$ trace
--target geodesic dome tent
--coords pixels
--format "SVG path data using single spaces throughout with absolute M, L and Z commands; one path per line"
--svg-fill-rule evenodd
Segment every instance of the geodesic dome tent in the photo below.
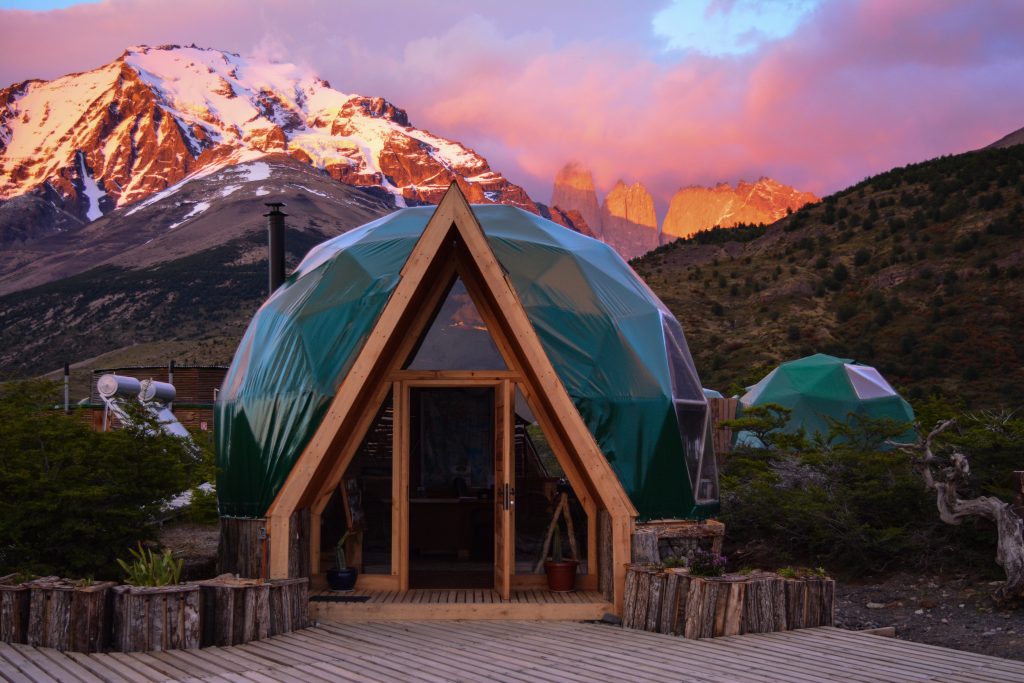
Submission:
M 802 427 L 810 437 L 816 432 L 826 435 L 830 432 L 826 416 L 845 423 L 851 413 L 872 418 L 887 418 L 910 424 L 915 420 L 912 408 L 891 386 L 874 367 L 824 354 L 816 354 L 796 360 L 782 363 L 746 392 L 740 399 L 740 413 L 745 408 L 773 403 L 793 410 L 789 422 L 782 431 L 794 433 Z M 739 432 L 736 438 L 737 445 L 763 446 L 756 437 L 746 432 Z M 906 438 L 912 438 L 912 433 L 907 433 Z
M 641 519 L 705 517 L 718 510 L 717 471 L 707 434 L 708 406 L 680 325 L 666 307 L 610 247 L 509 205 L 472 206 L 472 212 L 566 392 Z M 287 281 L 257 312 L 240 344 L 217 402 L 218 491 L 222 516 L 259 517 L 266 513 L 317 429 L 396 290 L 435 207 L 403 209 L 315 247 Z M 454 322 L 446 331 L 449 346 L 472 339 L 473 326 Z

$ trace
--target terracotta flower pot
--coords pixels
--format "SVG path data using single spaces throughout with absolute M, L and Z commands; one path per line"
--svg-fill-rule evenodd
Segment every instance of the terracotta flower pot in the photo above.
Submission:
M 546 561 L 544 564 L 549 590 L 555 592 L 570 592 L 575 590 L 576 571 L 579 563 L 574 560 L 565 560 L 561 561 Z

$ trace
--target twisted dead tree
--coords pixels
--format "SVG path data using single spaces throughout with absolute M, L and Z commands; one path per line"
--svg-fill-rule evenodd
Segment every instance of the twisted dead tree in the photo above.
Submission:
M 1021 596 L 1024 591 L 1024 521 L 1013 509 L 1010 504 L 991 496 L 982 496 L 965 500 L 959 497 L 958 488 L 966 482 L 970 475 L 970 468 L 967 456 L 956 448 L 949 454 L 948 461 L 935 455 L 933 446 L 936 438 L 956 423 L 952 418 L 938 424 L 923 442 L 907 445 L 893 444 L 914 455 L 913 464 L 922 477 L 927 489 L 935 492 L 938 511 L 942 522 L 959 526 L 964 518 L 979 517 L 993 521 L 996 525 L 998 534 L 996 562 L 1005 572 L 1007 580 L 995 593 L 994 597 L 999 603 Z

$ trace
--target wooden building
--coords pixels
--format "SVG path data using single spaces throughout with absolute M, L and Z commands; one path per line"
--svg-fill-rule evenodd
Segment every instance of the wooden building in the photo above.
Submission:
M 561 491 L 568 491 L 570 514 L 562 524 L 566 553 L 575 552 L 580 560 L 578 588 L 600 592 L 619 610 L 636 524 L 654 520 L 706 518 L 717 510 L 717 472 L 710 442 L 707 404 L 678 321 L 609 247 L 516 208 L 492 205 L 470 207 L 455 184 L 438 206 L 402 210 L 318 246 L 256 314 L 238 349 L 218 400 L 218 489 L 222 518 L 221 569 L 276 578 L 307 576 L 319 581 L 343 532 L 349 528 L 348 557 L 360 570 L 358 589 L 395 593 L 432 588 L 489 589 L 506 602 L 519 590 L 543 585 L 536 572 Z

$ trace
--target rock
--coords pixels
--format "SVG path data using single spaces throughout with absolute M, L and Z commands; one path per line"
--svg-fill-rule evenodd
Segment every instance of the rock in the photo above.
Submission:
M 659 236 L 653 199 L 645 187 L 639 182 L 627 187 L 620 179 L 606 197 L 602 206 L 602 239 L 625 258 L 629 259 L 643 254 L 659 246 Z
M 881 609 L 886 608 L 886 604 L 882 603 L 874 602 L 868 602 L 865 606 L 869 609 Z
M 685 237 L 714 226 L 731 227 L 741 223 L 755 224 L 762 223 L 768 224 L 783 218 L 788 210 L 795 211 L 806 204 L 820 201 L 813 193 L 802 192 L 766 177 L 762 177 L 755 183 L 739 182 L 735 189 L 727 183 L 721 183 L 712 188 L 693 186 L 679 189 L 672 199 L 662 227 L 665 238 Z
M 924 614 L 924 610 L 922 609 L 918 609 L 914 611 L 915 616 L 916 615 L 920 615 Z
M 571 161 L 560 169 L 555 178 L 551 201 L 551 206 L 560 208 L 567 212 L 578 211 L 595 236 L 600 238 L 602 234 L 602 216 L 591 171 L 578 161 Z

